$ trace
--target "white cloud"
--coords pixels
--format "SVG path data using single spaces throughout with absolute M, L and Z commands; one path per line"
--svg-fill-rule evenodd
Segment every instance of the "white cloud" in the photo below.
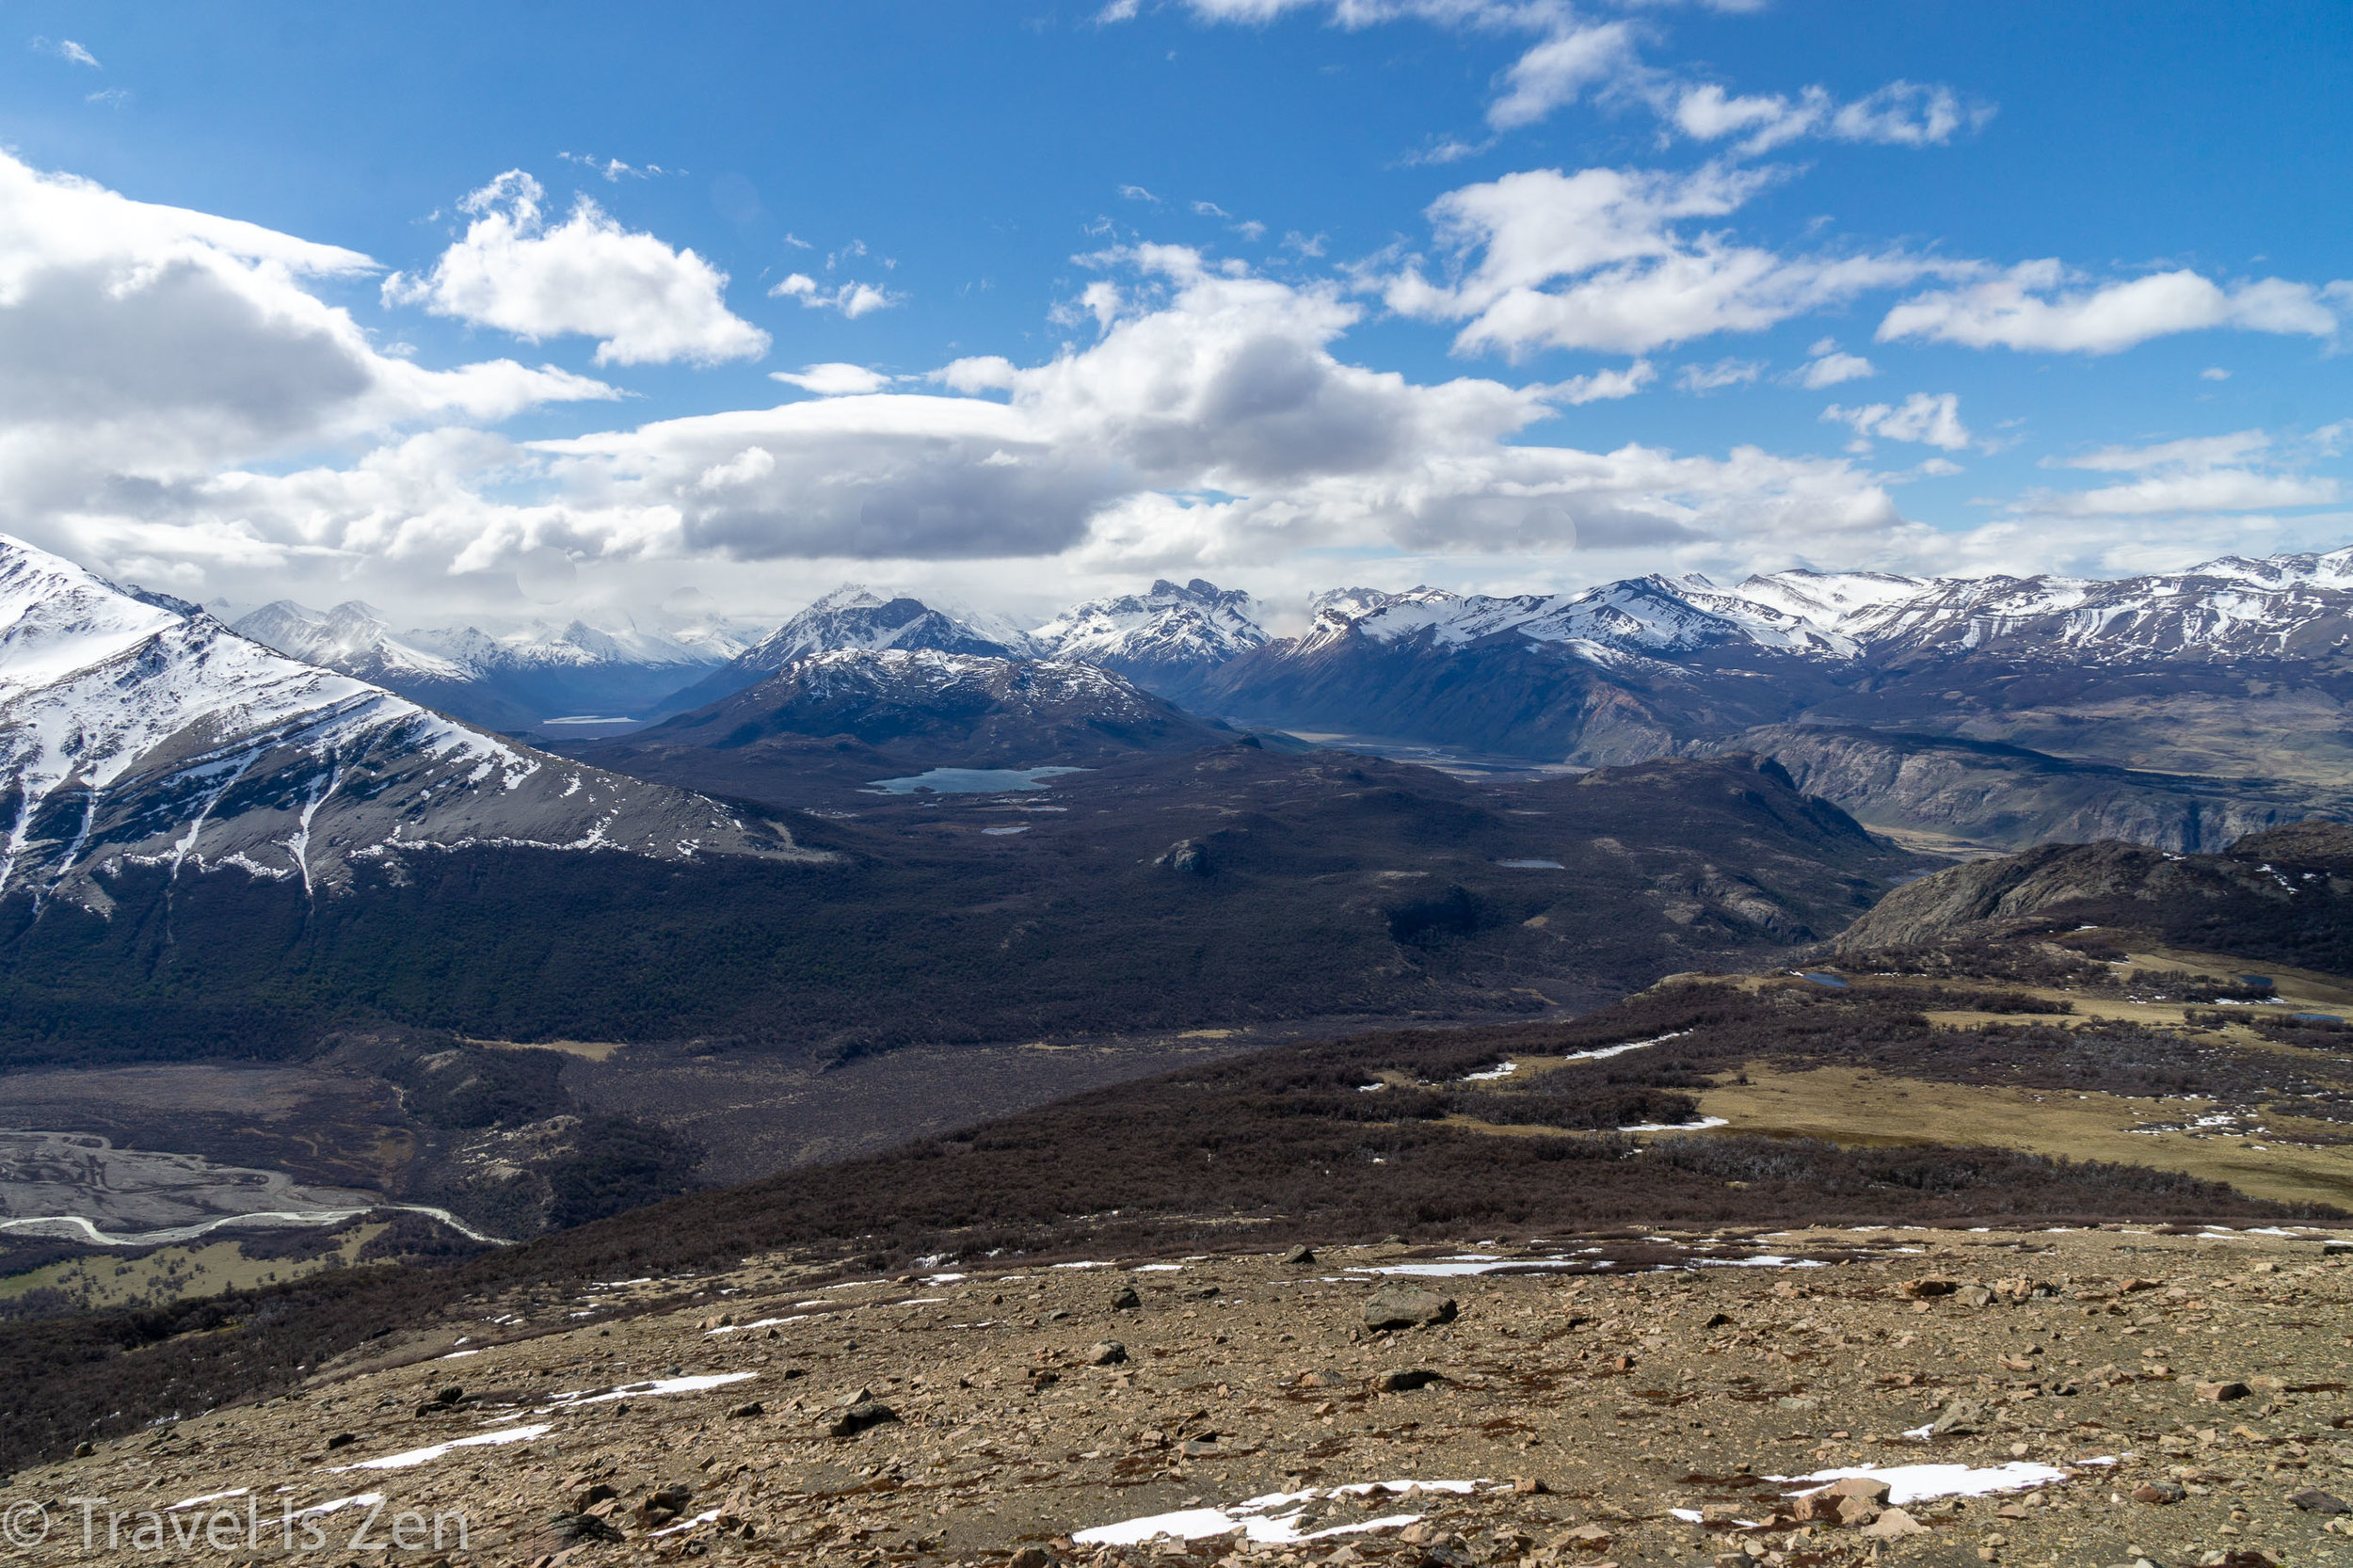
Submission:
M 771 372 L 771 378 L 823 396 L 859 395 L 878 392 L 891 383 L 893 377 L 856 364 L 840 362 L 826 362 L 805 366 L 800 373 Z
M 2108 446 L 2068 458 L 2051 460 L 2046 465 L 2096 471 L 2137 472 L 2159 469 L 2208 469 L 2217 465 L 2242 462 L 2268 450 L 2273 440 L 2266 431 L 2250 429 L 2216 436 L 2189 438 L 2138 447 Z
M 2218 382 L 2230 379 L 2232 373 L 2227 369 L 2220 367 L 2208 367 L 2199 372 L 2201 379 Z
M 769 334 L 729 312 L 723 300 L 727 276 L 690 249 L 675 249 L 649 233 L 628 232 L 584 195 L 562 224 L 548 228 L 541 213 L 545 193 L 536 178 L 511 169 L 463 200 L 462 208 L 475 216 L 463 237 L 446 249 L 427 275 L 392 275 L 382 287 L 387 304 L 419 303 L 434 313 L 495 328 L 533 342 L 571 333 L 600 339 L 595 357 L 600 365 L 686 361 L 704 364 L 760 357 L 769 348 Z
M 171 496 L 232 465 L 378 434 L 392 426 L 442 418 L 497 420 L 538 402 L 616 396 L 601 382 L 502 360 L 437 372 L 378 352 L 348 313 L 319 299 L 305 283 L 367 275 L 376 265 L 364 255 L 211 215 L 128 200 L 89 182 L 40 172 L 0 153 L 0 526 L 59 541 L 77 521 L 169 506 Z
M 667 169 L 657 164 L 634 166 L 617 158 L 599 159 L 593 156 L 560 151 L 557 155 L 560 160 L 580 165 L 599 174 L 610 184 L 616 184 L 623 178 L 641 179 L 653 178 L 684 171 Z
M 769 290 L 770 297 L 795 298 L 806 309 L 833 309 L 851 320 L 902 302 L 904 296 L 863 282 L 845 282 L 828 290 L 806 274 L 792 273 Z
M 2020 509 L 2039 515 L 2084 518 L 2214 514 L 2330 504 L 2343 498 L 2338 480 L 2297 472 L 2313 457 L 2334 455 L 2336 427 L 2331 426 L 2287 445 L 2286 451 L 2267 431 L 2251 429 L 2132 447 L 2110 446 L 2065 458 L 2046 460 L 2045 465 L 2136 476 L 2127 482 L 2079 491 L 2036 491 L 2022 500 Z
M 1877 374 L 1876 367 L 1864 357 L 1826 349 L 1821 351 L 1794 375 L 1796 384 L 1807 390 L 1819 390 L 1852 380 L 1871 377 Z
M 1544 395 L 1548 402 L 1571 405 L 1581 405 L 1597 401 L 1623 399 L 1640 392 L 1656 379 L 1656 370 L 1648 360 L 1637 360 L 1623 370 L 1606 370 L 1570 378 L 1545 390 Z
M 1625 23 L 1567 27 L 1526 52 L 1504 74 L 1504 92 L 1488 107 L 1486 119 L 1497 130 L 1514 129 L 1537 122 L 1591 91 L 1627 75 L 1638 64 L 1631 31 Z
M 1699 395 L 1737 386 L 1754 384 L 1764 368 L 1760 362 L 1728 358 L 1707 365 L 1690 364 L 1683 366 L 1677 376 L 1677 386 L 1687 392 Z
M 1648 92 L 1658 114 L 1685 135 L 1700 141 L 1732 140 L 1739 152 L 1753 157 L 1805 136 L 1919 148 L 1945 144 L 1960 129 L 1980 127 L 1993 113 L 1991 107 L 1965 105 L 1949 88 L 1897 80 L 1859 100 L 1839 105 L 1825 88 L 1809 86 L 1793 98 L 1780 94 L 1733 95 L 1718 84 L 1655 83 Z
M 1779 94 L 1734 95 L 1719 84 L 1696 82 L 1642 61 L 1635 25 L 1623 20 L 1589 21 L 1564 0 L 1183 0 L 1199 21 L 1263 26 L 1291 12 L 1326 12 L 1332 24 L 1351 29 L 1409 20 L 1458 29 L 1537 35 L 1537 40 L 1498 75 L 1497 95 L 1485 110 L 1488 125 L 1498 134 L 1528 127 L 1581 100 L 1643 103 L 1673 129 L 1702 142 L 1734 138 L 1737 151 L 1751 157 L 1802 136 L 1913 147 L 1943 145 L 1961 129 L 1981 126 L 1994 112 L 1990 105 L 1966 104 L 1948 87 L 1897 80 L 1843 105 L 1820 86 L 1808 86 L 1793 97 Z M 1485 150 L 1489 145 L 1446 136 L 1406 162 L 1440 165 Z M 1096 14 L 1101 24 L 1131 21 L 1140 13 L 1135 0 L 1116 0 Z M 1701 0 L 1704 8 L 1733 12 L 1761 9 L 1763 0 Z M 1666 8 L 1679 0 L 1619 0 L 1624 6 Z
M 1959 416 L 1957 393 L 1939 394 L 1913 393 L 1900 406 L 1879 403 L 1851 408 L 1833 405 L 1824 410 L 1823 420 L 1849 424 L 1861 437 L 1929 444 L 1949 451 L 1964 449 L 1972 439 Z
M 1445 281 L 1432 281 L 1416 261 L 1384 281 L 1384 298 L 1399 313 L 1426 320 L 1462 320 L 1456 350 L 1518 353 L 1554 347 L 1637 353 L 1721 332 L 1752 332 L 1867 292 L 1967 269 L 1961 264 L 1896 253 L 1790 257 L 1736 243 L 1721 232 L 1685 232 L 1689 220 L 1729 216 L 1777 176 L 1712 165 L 1688 174 L 1589 168 L 1571 175 L 1556 170 L 1530 170 L 1449 192 L 1428 212 L 1449 258 Z
M 844 394 L 516 446 L 478 432 L 439 431 L 387 446 L 349 469 L 221 475 L 112 529 L 110 549 L 161 562 L 175 529 L 200 553 L 181 569 L 254 572 L 249 556 L 358 572 L 422 584 L 437 572 L 485 581 L 528 551 L 553 546 L 584 563 L 814 560 L 1008 562 L 1051 555 L 1078 574 L 1263 564 L 1316 548 L 1450 552 L 1743 551 L 1765 539 L 1859 540 L 1900 522 L 1882 486 L 1843 460 L 1785 459 L 1744 446 L 1722 457 L 1689 457 L 1633 444 L 1605 454 L 1527 442 L 1526 433 L 1561 404 L 1620 394 L 1652 378 L 1647 363 L 1551 388 L 1465 377 L 1428 386 L 1343 362 L 1331 350 L 1363 311 L 1334 286 L 1297 287 L 1213 267 L 1190 249 L 1145 247 L 1111 259 L 1129 271 L 1098 342 L 1026 368 L 991 356 L 955 361 L 932 379 L 991 398 L 859 392 L 849 372 L 815 365 L 793 378 Z
M 1880 342 L 1920 339 L 1972 345 L 2108 355 L 2162 335 L 2220 328 L 2327 338 L 2335 334 L 2339 321 L 2327 300 L 2341 296 L 2344 283 L 2319 288 L 2272 278 L 2225 287 L 2185 268 L 2093 286 L 2055 259 L 2022 263 L 1996 277 L 1910 298 L 1892 308 L 1877 331 Z
M 35 37 L 30 45 L 36 51 L 64 61 L 95 69 L 104 69 L 97 57 L 83 45 L 70 39 L 52 40 L 42 37 Z

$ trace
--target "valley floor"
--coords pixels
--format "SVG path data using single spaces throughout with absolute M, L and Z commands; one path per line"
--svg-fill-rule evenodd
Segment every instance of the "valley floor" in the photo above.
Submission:
M 1513 1248 L 1372 1246 L 1288 1264 L 1263 1253 L 1065 1263 L 828 1284 L 772 1256 L 706 1278 L 616 1282 L 572 1300 L 490 1297 L 322 1367 L 287 1397 L 182 1418 L 14 1478 L 5 1496 L 11 1530 L 49 1520 L 34 1562 L 276 1559 L 289 1531 L 299 1560 L 590 1565 L 694 1558 L 751 1563 L 1131 1562 L 1506 1564 L 2228 1563 L 2353 1561 L 2348 1326 L 2353 1245 L 2319 1231 L 2113 1226 L 2089 1230 L 1882 1229 L 1757 1235 L 1628 1232 Z M 1433 1288 L 1460 1305 L 1451 1321 L 1385 1333 L 1367 1327 L 1375 1289 Z M 1799 1496 L 1857 1470 L 1881 1480 L 1837 1519 Z

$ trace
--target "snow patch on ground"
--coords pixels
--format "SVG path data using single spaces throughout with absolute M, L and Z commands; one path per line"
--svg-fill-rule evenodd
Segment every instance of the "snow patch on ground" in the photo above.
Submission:
M 383 1470 L 409 1468 L 438 1460 L 456 1448 L 504 1445 L 534 1440 L 553 1430 L 551 1425 L 539 1425 L 505 1428 L 347 1465 L 328 1467 L 328 1473 L 344 1473 L 353 1470 Z
M 1350 1484 L 1324 1491 L 1269 1494 L 1229 1505 L 1186 1509 L 1076 1531 L 1072 1541 L 1082 1545 L 1134 1545 L 1167 1536 L 1189 1542 L 1240 1532 L 1253 1544 L 1293 1544 L 1404 1527 L 1419 1522 L 1420 1514 L 1388 1515 L 1320 1529 L 1303 1530 L 1299 1528 L 1305 1511 L 1313 1503 L 1382 1492 L 1402 1496 L 1417 1491 L 1467 1495 L 1499 1483 L 1482 1480 L 1392 1480 Z
M 2071 1480 L 2071 1470 L 2025 1462 L 2012 1462 L 1989 1469 L 1979 1469 L 1957 1463 L 1831 1469 L 1801 1476 L 1769 1476 L 1766 1479 L 1785 1484 L 1801 1483 L 1805 1489 L 1790 1496 L 1801 1496 L 1847 1478 L 1864 1478 L 1883 1481 L 1890 1487 L 1889 1501 L 1894 1507 L 1951 1496 L 1978 1496 L 2002 1493 L 2028 1491 Z

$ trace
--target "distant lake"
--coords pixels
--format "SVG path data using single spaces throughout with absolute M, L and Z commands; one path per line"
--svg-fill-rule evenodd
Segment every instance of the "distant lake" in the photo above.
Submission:
M 895 795 L 925 792 L 947 793 L 974 793 L 1000 792 L 1040 789 L 1047 778 L 1090 770 L 1065 766 L 1049 766 L 1027 769 L 986 769 L 936 768 L 917 776 L 873 781 L 871 787 Z

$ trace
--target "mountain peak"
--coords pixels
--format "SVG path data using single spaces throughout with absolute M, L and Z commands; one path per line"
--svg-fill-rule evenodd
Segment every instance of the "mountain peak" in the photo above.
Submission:
M 191 607 L 177 611 L 15 539 L 0 537 L 0 793 L 16 801 L 15 822 L 0 852 L 0 896 L 66 897 L 102 913 L 113 906 L 106 884 L 138 867 L 182 875 L 233 872 L 328 891 L 349 882 L 358 865 L 409 854 L 485 845 L 618 851 L 679 859 L 705 853 L 796 854 L 788 839 L 691 794 L 588 769 L 468 728 L 363 680 L 280 654 Z

